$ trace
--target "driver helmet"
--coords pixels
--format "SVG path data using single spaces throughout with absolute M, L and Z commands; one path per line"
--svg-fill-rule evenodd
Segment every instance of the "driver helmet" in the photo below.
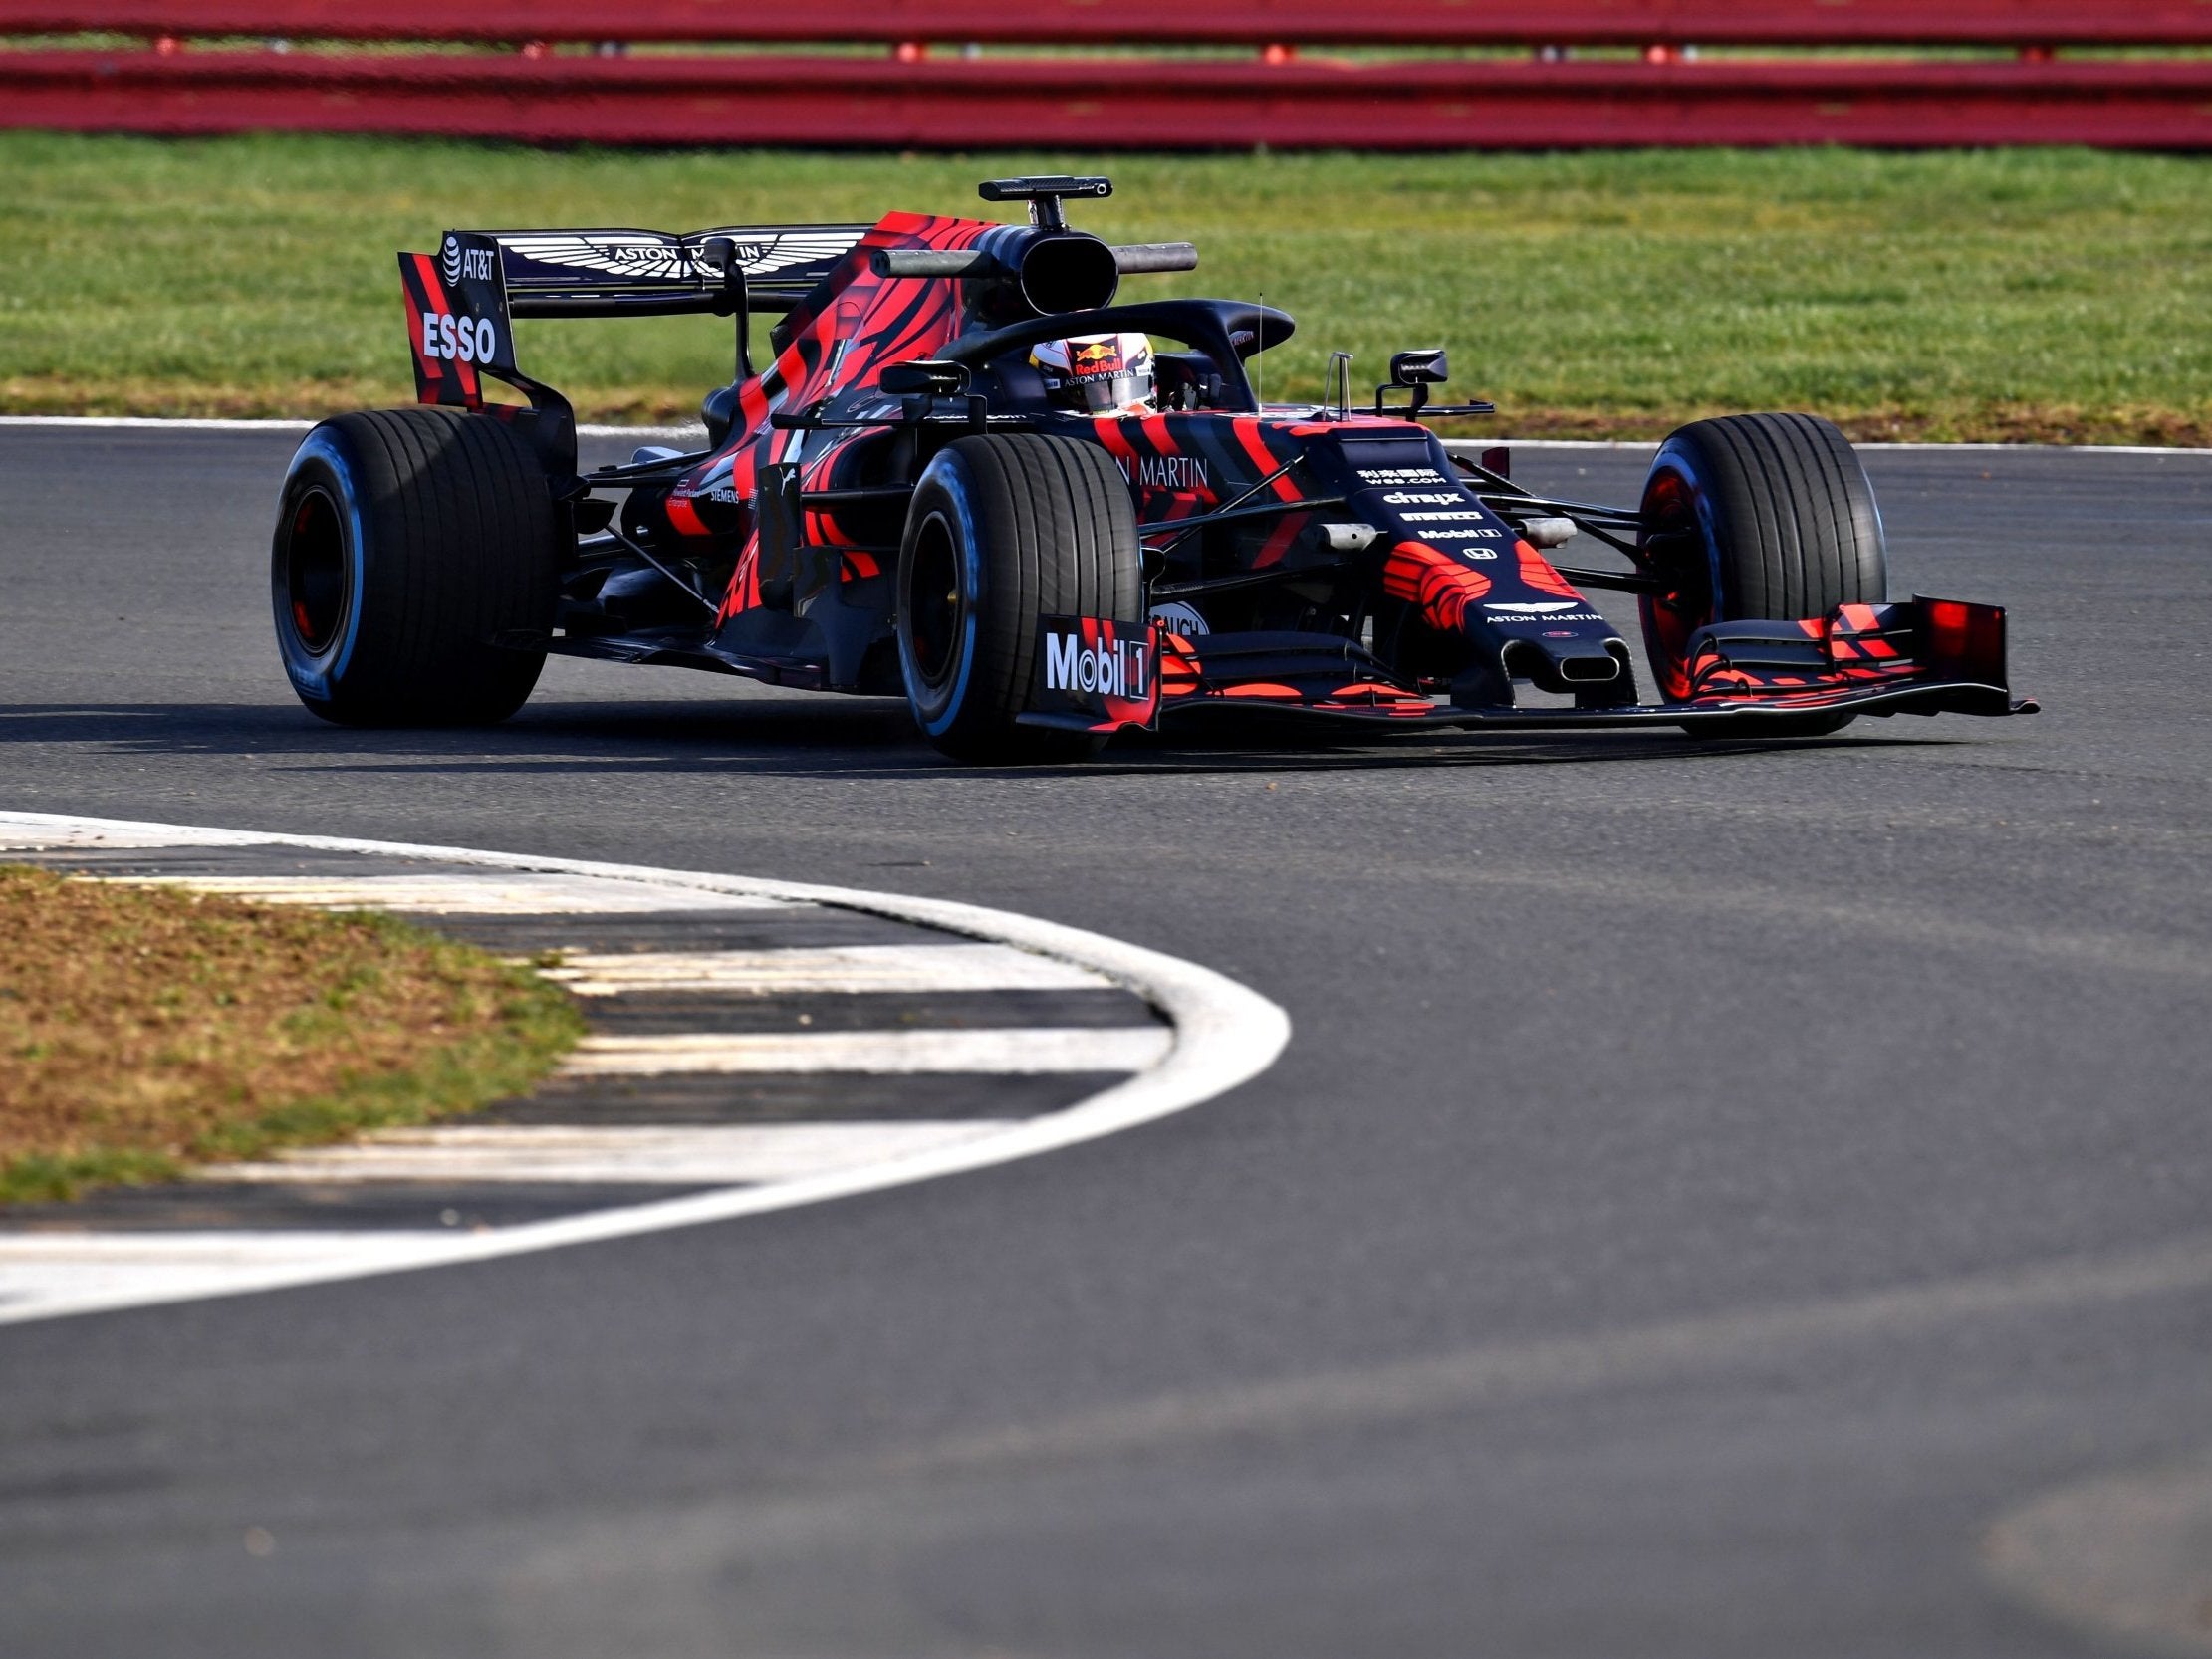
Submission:
M 1141 333 L 1123 332 L 1047 341 L 1034 348 L 1029 362 L 1041 372 L 1055 406 L 1094 415 L 1154 413 L 1153 351 L 1148 337 Z

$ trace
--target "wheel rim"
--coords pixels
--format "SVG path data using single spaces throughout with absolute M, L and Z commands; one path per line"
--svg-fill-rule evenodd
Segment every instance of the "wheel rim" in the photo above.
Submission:
M 907 564 L 907 618 L 914 667 L 922 683 L 931 690 L 941 690 L 951 682 L 956 665 L 965 605 L 959 583 L 959 550 L 951 529 L 942 515 L 932 513 L 921 526 Z
M 303 647 L 318 655 L 335 641 L 344 618 L 347 595 L 347 563 L 343 524 L 337 504 L 321 487 L 305 491 L 293 510 L 285 555 L 285 581 L 289 617 Z

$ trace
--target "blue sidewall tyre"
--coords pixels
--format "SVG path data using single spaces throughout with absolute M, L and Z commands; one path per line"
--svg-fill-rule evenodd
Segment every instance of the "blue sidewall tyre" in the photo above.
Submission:
M 362 618 L 361 598 L 366 587 L 368 550 L 361 508 L 358 466 L 341 433 L 326 424 L 311 431 L 291 460 L 280 498 L 280 511 L 272 548 L 272 604 L 281 660 L 296 694 L 310 705 L 329 705 L 358 647 Z M 290 577 L 290 541 L 300 509 L 317 489 L 334 501 L 343 544 L 341 562 L 345 588 L 339 623 L 330 640 L 319 647 L 304 637 L 294 615 Z

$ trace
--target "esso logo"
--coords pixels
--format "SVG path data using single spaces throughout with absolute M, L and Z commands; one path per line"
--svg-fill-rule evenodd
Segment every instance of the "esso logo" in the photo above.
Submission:
M 421 314 L 423 356 L 468 362 L 490 363 L 497 355 L 497 335 L 492 320 L 425 311 Z

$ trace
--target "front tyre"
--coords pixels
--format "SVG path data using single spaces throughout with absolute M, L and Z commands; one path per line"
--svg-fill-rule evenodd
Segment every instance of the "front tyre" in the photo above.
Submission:
M 975 765 L 1084 759 L 1104 745 L 1101 736 L 1019 726 L 1034 676 L 1041 616 L 1086 616 L 1141 625 L 1144 616 L 1141 558 L 1128 486 L 1110 456 L 1097 444 L 1032 432 L 964 436 L 932 459 L 914 490 L 902 543 L 897 597 L 897 637 L 902 674 L 913 714 L 931 743 L 949 757 Z
M 1872 488 L 1850 443 L 1832 423 L 1808 414 L 1764 413 L 1703 420 L 1681 427 L 1662 444 L 1648 476 L 1642 502 L 1644 559 L 1668 589 L 1640 599 L 1647 653 L 1663 697 L 1677 701 L 1690 695 L 1688 642 L 1697 629 L 1718 621 L 1761 619 L 1791 621 L 1825 616 L 1842 603 L 1884 601 L 1887 585 L 1885 542 Z M 1839 730 L 1854 717 L 1845 711 L 1788 719 L 1761 717 L 1698 723 L 1698 735 L 1808 736 Z
M 507 718 L 526 700 L 541 670 L 555 606 L 558 519 L 545 472 L 524 439 L 499 420 L 436 406 L 348 414 L 317 425 L 296 452 L 284 484 L 272 547 L 272 594 L 279 653 L 296 695 L 315 714 L 337 723 L 381 726 L 486 725 Z

